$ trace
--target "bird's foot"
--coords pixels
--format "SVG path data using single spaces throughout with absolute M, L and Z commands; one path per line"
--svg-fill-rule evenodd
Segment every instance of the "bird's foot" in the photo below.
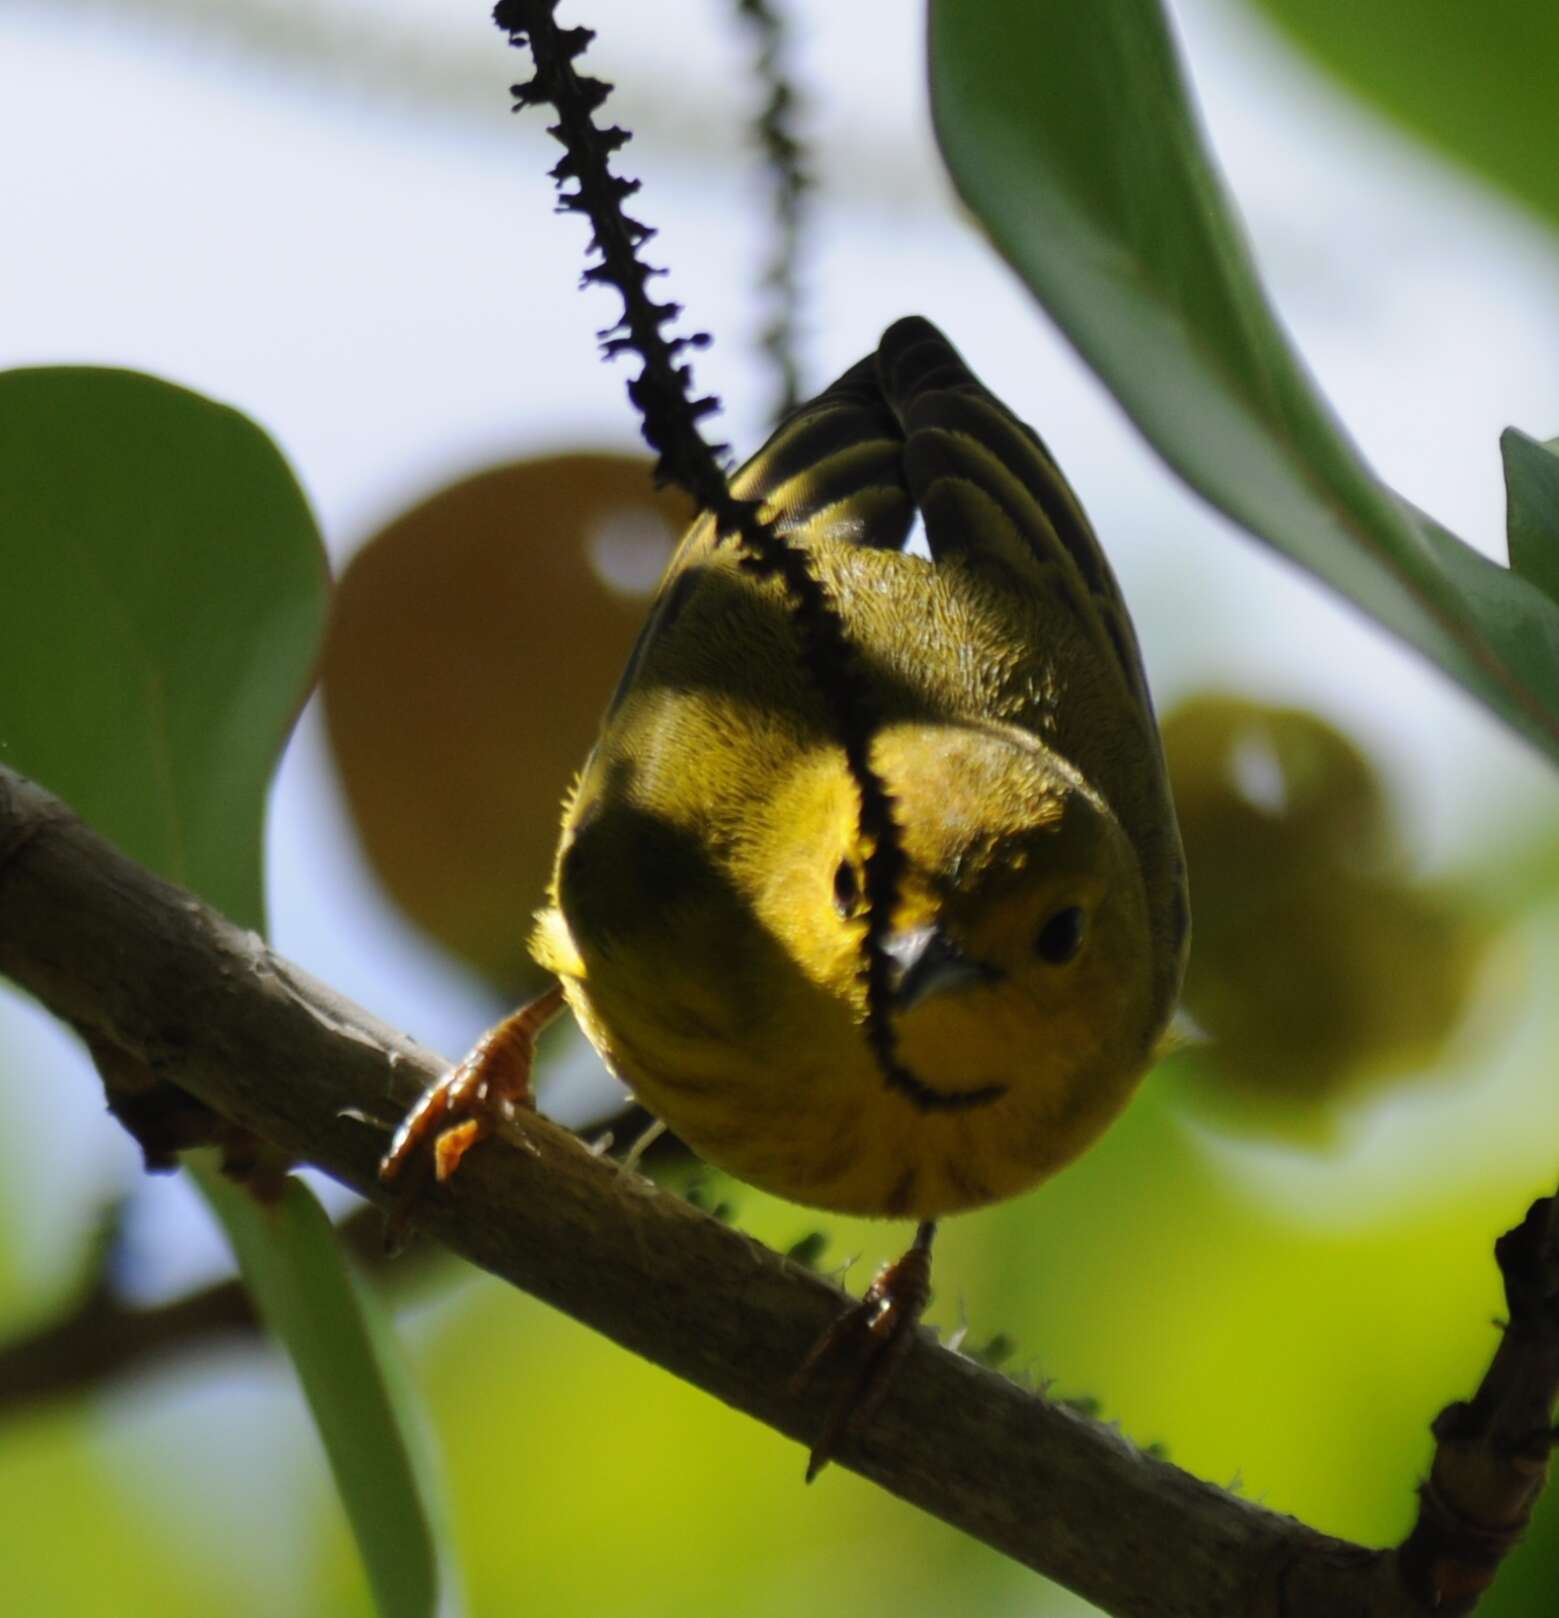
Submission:
M 839 1363 L 844 1377 L 820 1436 L 810 1452 L 805 1481 L 810 1483 L 830 1460 L 847 1431 L 868 1421 L 883 1399 L 930 1300 L 931 1245 L 936 1223 L 927 1220 L 919 1226 L 913 1246 L 899 1259 L 882 1267 L 859 1303 L 845 1312 L 819 1338 L 793 1379 L 793 1386 L 799 1393 L 825 1364 Z
M 401 1192 L 389 1216 L 385 1240 L 391 1248 L 398 1246 L 430 1172 L 440 1184 L 454 1175 L 466 1153 L 518 1108 L 533 1107 L 530 1077 L 536 1038 L 563 1008 L 562 985 L 556 984 L 482 1036 L 465 1058 L 426 1090 L 398 1127 L 379 1166 L 379 1179 L 386 1184 L 400 1183 Z

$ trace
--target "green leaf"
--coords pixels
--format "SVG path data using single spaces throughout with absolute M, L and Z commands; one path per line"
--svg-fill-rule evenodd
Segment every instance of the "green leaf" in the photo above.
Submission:
M 228 1234 L 245 1282 L 265 1322 L 291 1356 L 333 1468 L 382 1618 L 428 1618 L 437 1603 L 437 1562 L 432 1529 L 425 1511 L 414 1422 L 403 1404 L 400 1375 L 380 1354 L 387 1344 L 368 1322 L 324 1210 L 301 1181 L 289 1176 L 279 1202 L 265 1206 L 224 1177 L 212 1159 L 203 1154 L 192 1166 L 197 1180 Z
M 1507 496 L 1507 534 L 1512 569 L 1543 590 L 1554 601 L 1559 601 L 1559 438 L 1542 443 L 1513 428 L 1506 428 L 1500 440 Z
M 933 108 L 939 143 L 957 186 L 998 247 L 1169 465 L 1227 515 L 1316 574 L 1446 671 L 1550 755 L 1559 759 L 1559 609 L 1534 587 L 1424 518 L 1375 478 L 1314 386 L 1267 302 L 1238 221 L 1202 139 L 1163 10 L 1156 0 L 1098 0 L 1090 6 L 1034 5 L 1027 0 L 932 0 L 930 45 Z
M 1341 83 L 1432 146 L 1488 176 L 1512 195 L 1559 224 L 1559 165 L 1545 159 L 1554 139 L 1552 75 L 1535 65 L 1559 63 L 1559 10 L 1547 0 L 1500 0 L 1492 6 L 1470 5 L 1458 0 L 1247 0 Z
M 127 852 L 250 927 L 262 926 L 261 837 L 267 785 L 311 678 L 326 615 L 328 584 L 321 541 L 299 486 L 271 441 L 242 415 L 181 388 L 132 372 L 60 367 L 0 373 L 0 538 L 4 559 L 0 609 L 0 759 L 45 784 Z
M 0 590 L 0 759 L 52 788 L 123 849 L 253 928 L 263 925 L 262 834 L 267 788 L 282 746 L 310 685 L 328 607 L 328 578 L 320 537 L 296 480 L 268 437 L 239 413 L 154 378 L 112 370 L 40 369 L 0 374 L 0 542 L 4 547 L 4 588 Z M 384 1361 L 328 1220 L 301 1185 L 291 1181 L 281 1204 L 265 1209 L 209 1169 L 197 1179 L 227 1228 L 260 1308 L 293 1355 L 385 1618 L 430 1614 L 435 1604 L 436 1569 L 430 1531 L 404 1433 L 402 1403 L 388 1393 Z

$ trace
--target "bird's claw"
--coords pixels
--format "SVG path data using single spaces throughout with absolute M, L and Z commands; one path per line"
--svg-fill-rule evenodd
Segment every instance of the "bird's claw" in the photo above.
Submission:
M 386 1245 L 398 1248 L 430 1171 L 440 1184 L 451 1178 L 468 1152 L 519 1108 L 533 1106 L 530 1078 L 536 1036 L 563 1006 L 561 985 L 555 985 L 486 1033 L 461 1062 L 425 1091 L 398 1127 L 378 1167 L 381 1182 L 402 1187 L 386 1224 Z
M 859 1303 L 845 1312 L 821 1335 L 792 1379 L 792 1391 L 802 1392 L 825 1363 L 839 1362 L 844 1376 L 818 1439 L 810 1451 L 805 1481 L 811 1483 L 831 1458 L 850 1428 L 865 1424 L 880 1406 L 930 1300 L 930 1224 L 923 1225 L 914 1245 L 898 1260 L 881 1268 Z

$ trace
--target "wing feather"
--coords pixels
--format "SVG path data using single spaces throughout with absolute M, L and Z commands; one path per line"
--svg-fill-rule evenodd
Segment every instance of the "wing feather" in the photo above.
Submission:
M 1062 596 L 1098 647 L 1101 657 L 1116 668 L 1140 714 L 1151 722 L 1151 704 L 1138 644 L 1117 582 L 1081 505 L 1041 439 L 978 381 L 946 338 L 925 319 L 910 316 L 891 325 L 878 345 L 877 366 L 884 397 L 903 431 L 905 479 L 912 497 L 926 516 L 927 540 L 934 559 L 962 549 L 980 551 L 1005 563 L 1036 590 Z M 1007 519 L 1005 525 L 936 519 L 939 513 L 967 510 L 966 502 L 945 503 L 940 488 L 946 484 L 971 486 Z

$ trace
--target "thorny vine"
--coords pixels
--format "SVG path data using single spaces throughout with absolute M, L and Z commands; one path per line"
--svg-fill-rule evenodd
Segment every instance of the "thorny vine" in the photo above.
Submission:
M 559 115 L 549 131 L 566 149 L 550 173 L 558 186 L 560 210 L 582 214 L 592 226 L 591 251 L 600 257 L 583 272 L 584 285 L 612 285 L 623 299 L 621 317 L 598 334 L 606 358 L 637 353 L 643 368 L 627 385 L 630 398 L 640 413 L 643 436 L 657 455 L 656 477 L 684 488 L 714 518 L 720 537 L 737 537 L 747 566 L 760 575 L 779 579 L 789 598 L 810 676 L 824 701 L 859 794 L 859 827 L 867 854 L 863 884 L 868 907 L 863 952 L 868 1038 L 887 1081 L 921 1107 L 942 1099 L 898 1061 L 889 1007 L 889 960 L 882 946 L 891 927 L 905 858 L 890 793 L 870 760 L 874 708 L 836 607 L 806 556 L 760 519 L 758 504 L 733 497 L 718 458 L 729 446 L 708 444 L 697 423 L 719 408 L 714 396 L 693 397 L 686 352 L 708 346 L 708 333 L 668 336 L 663 329 L 683 312 L 678 303 L 651 299 L 646 283 L 662 271 L 646 263 L 638 253 L 656 232 L 625 212 L 622 204 L 639 190 L 639 182 L 614 175 L 610 160 L 632 137 L 621 126 L 598 127 L 594 119 L 612 87 L 574 69 L 595 34 L 587 28 L 561 29 L 554 15 L 557 0 L 498 0 L 493 19 L 514 45 L 529 47 L 535 67 L 533 78 L 512 87 L 517 110 L 549 103 Z

